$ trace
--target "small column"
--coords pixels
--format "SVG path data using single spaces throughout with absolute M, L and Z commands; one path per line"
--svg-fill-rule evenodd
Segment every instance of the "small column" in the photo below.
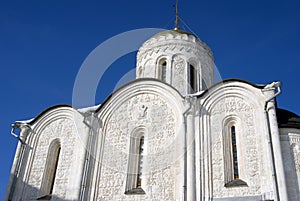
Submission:
M 271 135 L 271 142 L 272 140 L 274 159 L 275 169 L 277 177 L 277 183 L 279 195 L 279 200 L 282 201 L 287 201 L 288 199 L 287 189 L 286 185 L 284 169 L 282 154 L 280 143 L 280 138 L 277 119 L 276 114 L 276 109 L 274 99 L 267 103 L 267 113 L 269 120 L 270 129 Z M 274 95 L 275 89 L 276 88 L 270 87 L 266 88 L 264 92 L 267 98 L 271 97 Z
M 25 148 L 26 150 L 26 144 L 24 144 L 20 141 L 26 142 L 26 140 L 27 136 L 30 131 L 30 128 L 21 124 L 18 126 L 20 129 L 20 138 L 18 143 L 16 152 L 15 156 L 11 170 L 11 174 L 9 180 L 9 181 L 4 200 L 21 200 L 21 199 L 23 195 L 22 193 L 25 186 L 23 181 L 22 180 L 24 176 L 24 172 L 25 170 L 23 161 L 27 159 L 27 154 Z
M 191 110 L 187 113 L 186 119 L 186 123 L 187 129 L 186 128 L 187 144 L 187 193 L 187 201 L 192 201 L 196 200 L 196 182 L 195 177 L 196 179 L 195 168 L 195 138 L 194 133 L 195 135 L 194 128 L 195 130 L 194 121 L 194 112 L 193 99 L 190 99 L 191 103 L 190 103 L 192 106 Z

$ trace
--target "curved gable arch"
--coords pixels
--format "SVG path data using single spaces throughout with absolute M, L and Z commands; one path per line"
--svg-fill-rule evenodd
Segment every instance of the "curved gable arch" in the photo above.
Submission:
M 28 132 L 26 139 L 27 148 L 24 155 L 27 161 L 24 176 L 24 181 L 27 185 L 24 192 L 27 194 L 23 197 L 33 197 L 48 196 L 53 193 L 57 196 L 68 199 L 67 194 L 63 191 L 68 191 L 62 187 L 66 185 L 70 182 L 78 183 L 80 181 L 81 174 L 79 174 L 74 177 L 70 177 L 70 170 L 75 168 L 80 172 L 82 168 L 83 164 L 81 161 L 76 161 L 85 154 L 85 147 L 83 144 L 86 138 L 85 134 L 88 131 L 82 132 L 83 126 L 83 117 L 76 110 L 69 106 L 58 106 L 50 108 L 37 117 L 30 126 L 31 128 Z
M 117 190 L 125 193 L 118 199 L 126 199 L 126 194 L 149 194 L 149 188 L 143 189 L 143 181 L 150 181 L 154 183 L 150 184 L 156 188 L 163 182 L 162 174 L 157 175 L 158 171 L 166 171 L 165 177 L 169 180 L 169 186 L 175 186 L 176 181 L 175 162 L 179 157 L 176 155 L 180 142 L 179 130 L 182 129 L 183 123 L 182 114 L 185 109 L 184 100 L 178 92 L 168 85 L 153 79 L 141 79 L 131 83 L 115 92 L 102 106 L 98 112 L 98 118 L 102 120 L 102 125 L 97 142 L 101 150 L 96 157 L 100 160 L 99 165 L 95 169 L 95 175 L 97 175 L 97 179 L 93 185 L 96 190 L 95 196 L 100 196 L 103 189 L 109 189 L 107 185 L 112 181 L 116 181 L 118 184 Z M 147 165 L 143 166 L 143 173 L 140 182 L 137 179 L 138 171 L 136 171 L 138 158 L 130 158 L 132 150 L 137 156 L 138 145 L 135 150 L 131 147 L 138 144 L 144 135 L 144 142 L 147 153 L 152 153 L 142 158 Z M 172 193 L 170 199 L 175 197 Z M 158 190 L 164 191 L 165 187 Z M 135 173 L 135 176 L 129 175 Z M 141 183 L 141 185 L 135 185 Z
M 263 133 L 266 132 L 264 118 L 264 103 L 265 97 L 260 89 L 246 83 L 232 80 L 217 84 L 205 92 L 202 96 L 200 102 L 200 109 L 204 115 L 202 122 L 207 125 L 202 131 L 202 135 L 205 135 L 204 142 L 208 145 L 204 154 L 209 156 L 209 163 L 208 167 L 212 173 L 207 182 L 216 187 L 219 191 L 213 190 L 209 193 L 213 196 L 216 197 L 226 193 L 230 193 L 232 188 L 243 186 L 248 186 L 249 191 L 255 191 L 260 192 L 262 183 L 261 178 L 264 173 L 259 170 L 262 163 L 259 147 L 264 147 L 265 143 L 262 139 Z
M 260 89 L 257 88 L 247 83 L 233 80 L 234 81 L 227 81 L 218 83 L 209 89 L 205 91 L 204 95 L 202 96 L 201 103 L 203 109 L 205 108 L 206 111 L 211 111 L 211 110 L 215 105 L 219 103 L 219 101 L 227 97 L 235 97 L 243 99 L 248 104 L 259 107 L 263 107 L 264 101 L 258 101 L 260 100 L 264 100 L 264 96 Z
M 150 78 L 143 78 L 132 82 L 120 88 L 108 97 L 108 98 L 96 111 L 100 119 L 106 119 L 110 117 L 116 109 L 117 109 L 127 100 L 138 95 L 146 94 L 150 94 L 161 97 L 171 105 L 172 105 L 174 109 L 178 111 L 178 116 L 180 112 L 186 107 L 183 103 L 184 98 L 180 94 L 177 90 L 168 84 L 162 82 L 158 80 Z

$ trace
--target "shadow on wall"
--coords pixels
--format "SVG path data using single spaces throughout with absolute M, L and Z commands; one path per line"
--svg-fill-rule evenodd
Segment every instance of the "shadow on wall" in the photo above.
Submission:
M 285 173 L 288 178 L 289 176 L 289 180 L 293 182 L 294 182 L 295 188 L 291 188 L 288 190 L 293 191 L 293 195 L 298 195 L 298 200 L 300 195 L 299 186 L 299 182 L 297 178 L 296 167 L 298 165 L 297 162 L 297 157 L 296 159 L 294 153 L 293 155 L 293 150 L 295 145 L 292 145 L 290 148 L 291 153 L 291 157 L 292 159 L 290 163 L 288 163 L 288 162 L 284 164 L 286 166 L 288 165 L 294 168 L 287 167 L 289 168 L 286 167 L 285 169 L 292 169 L 294 170 L 295 168 L 295 171 L 286 171 Z
M 45 200 L 60 201 L 72 201 L 58 196 L 54 194 L 54 195 L 48 194 L 50 195 L 39 195 L 40 193 L 40 189 L 37 188 L 27 184 L 19 180 L 16 183 L 16 185 L 11 187 L 9 193 L 7 190 L 5 196 L 4 201 L 29 201 L 42 200 L 47 201 Z M 11 175 L 11 179 L 13 176 L 14 175 Z

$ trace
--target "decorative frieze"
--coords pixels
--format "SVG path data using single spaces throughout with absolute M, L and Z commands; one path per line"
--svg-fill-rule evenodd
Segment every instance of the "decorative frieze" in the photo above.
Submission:
M 296 171 L 299 175 L 300 173 L 300 136 L 298 135 L 291 135 L 290 137 L 290 141 L 291 151 L 293 155 L 295 166 Z

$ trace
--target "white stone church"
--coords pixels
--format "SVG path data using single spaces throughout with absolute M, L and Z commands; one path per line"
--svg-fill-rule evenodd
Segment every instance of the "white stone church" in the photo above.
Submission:
M 258 201 L 265 200 L 300 201 L 300 117 L 288 111 L 277 108 L 276 97 L 281 91 L 281 84 L 276 82 L 265 85 L 256 85 L 243 80 L 231 79 L 214 84 L 214 62 L 213 55 L 209 47 L 193 34 L 176 29 L 158 33 L 144 43 L 137 53 L 136 80 L 125 85 L 118 89 L 99 106 L 83 109 L 76 109 L 66 105 L 58 105 L 47 109 L 32 120 L 13 124 L 12 133 L 19 141 L 11 171 L 11 175 L 7 189 L 5 200 L 25 201 L 32 200 L 108 200 L 195 201 Z

